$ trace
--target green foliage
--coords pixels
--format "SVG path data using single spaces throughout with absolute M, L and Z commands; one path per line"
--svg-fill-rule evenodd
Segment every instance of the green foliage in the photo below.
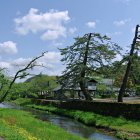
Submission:
M 2 137 L 6 140 L 44 140 L 45 137 L 45 140 L 84 140 L 84 138 L 81 138 L 77 136 L 75 136 L 52 124 L 53 123 L 45 122 L 41 121 L 37 119 L 29 113 L 22 111 L 11 109 L 0 109 L 0 137 Z
M 111 39 L 106 36 L 103 36 L 97 33 L 88 33 L 90 34 L 86 34 L 82 37 L 79 37 L 75 38 L 75 43 L 71 46 L 69 46 L 63 49 L 60 49 L 61 53 L 61 55 L 64 57 L 60 60 L 66 64 L 66 68 L 64 72 L 63 70 L 63 74 L 59 79 L 60 84 L 63 85 L 64 88 L 76 88 L 79 86 L 84 95 L 86 100 L 92 100 L 92 97 L 91 99 L 90 95 L 86 89 L 86 77 L 92 75 L 96 70 L 105 65 L 109 65 L 114 61 L 112 61 L 120 51 L 120 47 L 115 43 L 112 42 Z
M 98 101 L 92 102 L 76 100 L 77 101 L 70 100 L 72 101 L 63 102 L 55 101 L 57 102 L 51 101 L 47 101 L 33 99 L 33 103 L 37 104 L 46 105 L 51 104 L 57 107 L 68 109 L 72 109 L 86 111 L 94 112 L 103 115 L 105 115 L 117 117 L 122 116 L 128 119 L 135 119 L 139 120 L 140 118 L 139 113 L 140 115 L 140 104 L 136 104 L 126 103 L 123 104 L 114 102 L 102 102 Z
M 110 93 L 109 94 L 107 93 L 101 93 L 100 96 L 102 99 L 107 98 L 116 98 L 114 94 Z
M 97 91 L 103 92 L 107 91 L 107 86 L 104 84 L 97 84 Z
M 128 120 L 122 117 L 114 117 L 101 115 L 91 112 L 75 110 L 65 109 L 59 108 L 52 106 L 52 103 L 48 105 L 49 104 L 42 106 L 44 105 L 37 105 L 33 104 L 31 100 L 21 99 L 19 99 L 14 101 L 16 103 L 40 110 L 47 111 L 61 115 L 62 115 L 73 118 L 84 123 L 84 124 L 93 126 L 100 127 L 107 129 L 115 130 L 116 132 L 116 136 L 122 139 L 133 140 L 137 139 L 136 140 L 140 139 L 140 134 L 139 136 L 140 130 L 140 122 L 135 120 Z M 122 112 L 126 113 L 127 112 L 131 114 L 131 111 L 132 113 L 134 109 L 134 105 L 136 110 L 139 110 L 139 106 L 138 105 L 124 104 L 124 105 L 120 103 L 104 103 L 98 102 L 93 104 L 97 104 L 97 106 L 91 104 L 91 101 L 90 103 L 92 107 L 93 108 L 97 108 L 98 111 L 101 107 L 105 107 L 104 109 L 100 110 L 103 111 L 110 106 L 111 108 L 105 111 L 111 112 L 109 111 L 113 110 L 111 111 L 117 110 L 113 107 L 116 106 L 116 108 L 121 108 Z M 88 107 L 86 103 L 89 103 L 87 102 L 81 102 L 84 103 L 84 108 L 88 109 Z M 73 101 L 72 104 L 68 103 L 71 108 L 74 103 Z M 130 111 L 124 111 L 124 108 L 126 108 Z M 74 102 L 78 105 L 81 104 L 78 102 Z M 64 106 L 66 107 L 66 103 Z M 136 112 L 135 112 L 136 114 L 138 113 Z M 117 111 L 116 113 L 118 113 Z M 134 114 L 133 112 L 132 114 Z M 119 105 L 121 106 L 118 106 Z M 75 107 L 76 109 L 76 106 Z
M 7 98 L 9 100 L 14 100 L 18 98 L 38 98 L 40 97 L 39 93 L 43 91 L 43 92 L 47 92 L 48 94 L 51 93 L 52 89 L 54 89 L 57 85 L 55 76 L 39 75 L 36 76 L 29 79 L 25 82 L 21 83 L 15 83 L 10 91 L 10 93 Z
M 55 76 L 51 76 L 45 75 L 39 74 L 41 75 L 38 75 L 28 79 L 25 83 L 29 83 L 31 85 L 31 89 L 30 90 L 35 93 L 43 91 L 50 92 L 55 88 L 58 86 L 56 79 L 56 77 Z
M 135 87 L 136 93 L 136 95 L 140 96 L 140 85 L 136 85 Z
M 4 92 L 5 93 L 8 89 L 8 87 L 11 81 L 10 78 L 7 77 L 4 71 L 0 71 L 0 99 Z
M 63 75 L 60 79 L 60 83 L 62 84 L 62 83 L 66 86 L 71 87 L 69 86 L 75 87 L 75 86 L 81 79 L 81 72 L 85 71 L 85 76 L 88 76 L 92 74 L 98 68 L 104 65 L 109 65 L 112 63 L 112 59 L 119 53 L 120 49 L 120 47 L 116 44 L 110 41 L 112 40 L 106 36 L 101 36 L 101 35 L 96 33 L 92 33 L 90 41 L 87 34 L 82 37 L 79 37 L 75 38 L 75 43 L 71 46 L 69 46 L 63 49 L 60 49 L 61 53 L 61 54 L 63 57 L 61 61 L 65 63 L 66 65 L 66 69 L 63 73 Z M 83 63 L 86 58 L 87 60 L 86 64 L 83 64 Z M 89 42 L 88 47 L 87 44 L 88 40 Z
M 32 102 L 30 98 L 19 98 L 13 101 L 9 101 L 13 103 L 14 103 L 18 105 L 24 106 L 27 105 L 32 104 Z
M 108 89 L 109 87 L 108 86 L 104 84 L 98 83 L 97 85 L 97 89 L 95 93 L 95 98 L 116 98 L 116 97 L 115 93 L 110 89 L 112 88 Z
M 93 113 L 94 112 L 87 112 L 76 110 L 69 110 L 63 109 L 48 105 L 46 106 L 37 105 L 30 103 L 28 106 L 26 103 L 26 106 L 37 109 L 45 111 L 47 111 L 61 115 L 62 115 L 73 118 L 81 122 L 82 122 L 87 125 L 92 126 L 101 127 L 106 129 L 107 128 L 111 130 L 115 130 L 116 132 L 116 136 L 122 139 L 124 138 L 125 139 L 131 140 L 137 138 L 136 140 L 139 138 L 140 138 L 139 134 L 140 132 L 140 122 L 138 121 L 133 121 L 127 120 L 121 117 L 117 118 L 108 116 L 105 116 Z
M 1 94 L 0 98 L 0 102 L 3 102 L 5 100 L 9 93 L 16 80 L 19 78 L 21 79 L 24 78 L 30 74 L 26 71 L 28 70 L 32 70 L 36 65 L 36 60 L 37 60 L 45 55 L 46 52 L 43 52 L 41 55 L 34 58 L 29 61 L 29 63 L 17 71 L 9 83 L 10 84 L 6 87 L 8 87 L 6 91 L 5 92 Z M 2 71 L 5 69 L 0 69 L 0 74 L 1 72 Z M 0 84 L 1 84 L 0 87 L 1 85 L 0 89 L 2 86 L 2 82 Z M 0 91 L 2 90 L 1 88 Z
M 38 97 L 37 94 L 33 93 L 31 89 L 32 87 L 30 83 L 15 83 L 10 91 L 10 93 L 7 97 L 8 100 L 14 100 L 18 98 L 23 98 L 28 97 L 37 98 Z

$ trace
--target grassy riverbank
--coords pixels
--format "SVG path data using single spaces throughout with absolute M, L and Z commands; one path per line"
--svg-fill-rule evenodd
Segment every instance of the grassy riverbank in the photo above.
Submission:
M 37 119 L 34 116 L 27 112 L 11 109 L 6 109 L 0 108 L 0 137 L 4 138 L 4 140 L 83 140 L 85 139 L 73 135 L 68 133 L 62 129 L 48 122 L 44 122 Z
M 104 128 L 115 131 L 116 132 L 116 136 L 122 139 L 133 140 L 140 140 L 140 123 L 139 121 L 135 121 L 127 120 L 123 118 L 117 118 L 106 116 L 95 114 L 94 113 L 81 111 L 60 109 L 55 107 L 49 106 L 44 106 L 36 105 L 32 104 L 30 100 L 29 100 L 20 99 L 15 101 L 16 104 L 25 105 L 29 107 L 41 110 L 47 111 L 61 115 L 62 115 L 73 118 L 84 123 L 84 124 L 98 127 L 103 128 Z
M 50 106 L 44 107 L 46 106 L 31 105 L 27 105 L 30 107 L 41 110 L 47 111 L 61 115 L 63 115 L 69 117 L 74 118 L 74 119 L 84 123 L 85 124 L 91 126 L 95 126 L 99 128 L 104 128 L 109 129 L 115 131 L 116 131 L 116 136 L 122 139 L 135 140 L 140 140 L 140 122 L 137 122 L 129 121 L 123 118 L 118 118 L 108 117 L 96 114 L 89 112 L 78 111 L 72 110 L 59 109 L 55 107 Z

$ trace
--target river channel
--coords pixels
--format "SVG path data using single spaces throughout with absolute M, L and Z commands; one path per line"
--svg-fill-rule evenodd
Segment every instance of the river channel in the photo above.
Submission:
M 78 135 L 82 137 L 86 138 L 90 140 L 120 140 L 116 138 L 105 133 L 100 131 L 93 127 L 89 127 L 81 123 L 69 118 L 53 114 L 43 111 L 40 111 L 28 108 L 22 107 L 16 105 L 4 103 L 1 103 L 0 106 L 0 108 L 12 108 L 22 110 L 28 111 L 32 113 L 34 115 L 39 119 L 43 121 L 48 121 L 60 127 L 73 134 Z

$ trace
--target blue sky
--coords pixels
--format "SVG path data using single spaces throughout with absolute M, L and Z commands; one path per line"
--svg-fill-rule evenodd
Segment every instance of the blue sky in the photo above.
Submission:
M 39 63 L 42 63 L 48 67 L 47 69 L 41 68 L 37 68 L 34 73 L 38 73 L 42 72 L 51 75 L 59 75 L 64 67 L 61 63 L 60 60 L 61 57 L 58 48 L 62 48 L 73 44 L 74 40 L 73 38 L 79 36 L 83 35 L 90 32 L 96 32 L 107 35 L 113 39 L 111 40 L 117 43 L 125 50 L 131 43 L 134 35 L 134 31 L 136 24 L 140 24 L 139 10 L 140 8 L 140 0 L 11 0 L 1 0 L 0 9 L 0 67 L 5 67 L 13 74 L 18 68 L 16 65 L 26 64 L 31 58 L 40 54 L 44 51 L 48 51 L 45 57 L 39 60 Z

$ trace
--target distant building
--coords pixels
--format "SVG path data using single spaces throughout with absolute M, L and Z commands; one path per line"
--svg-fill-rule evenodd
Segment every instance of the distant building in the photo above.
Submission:
M 59 86 L 53 90 L 54 94 L 54 97 L 58 99 L 63 99 L 67 97 L 64 95 L 65 90 L 66 91 L 74 91 L 78 93 L 78 95 L 79 97 L 81 93 L 81 89 L 80 86 L 77 85 L 75 88 L 64 88 L 66 87 L 62 88 L 62 86 Z M 87 78 L 85 85 L 86 89 L 90 92 L 92 92 L 96 91 L 96 86 L 98 82 L 94 79 L 93 78 L 89 80 Z
M 106 85 L 107 89 L 107 90 L 113 92 L 111 91 L 115 92 L 119 92 L 120 88 L 115 86 L 114 84 L 115 80 L 115 79 L 114 79 L 105 78 L 101 79 L 99 83 L 105 85 Z
M 105 84 L 107 86 L 113 86 L 115 80 L 113 79 L 103 79 L 99 82 L 102 84 Z

